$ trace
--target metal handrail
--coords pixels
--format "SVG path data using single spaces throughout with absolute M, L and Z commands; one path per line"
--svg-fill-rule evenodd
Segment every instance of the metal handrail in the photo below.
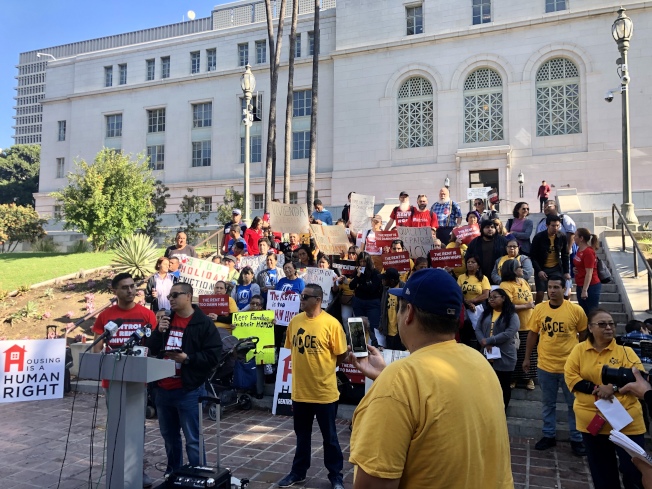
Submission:
M 625 252 L 626 248 L 625 243 L 625 229 L 632 240 L 634 252 L 633 255 L 633 265 L 635 278 L 638 278 L 638 255 L 640 255 L 647 271 L 648 293 L 648 313 L 652 315 L 652 268 L 646 259 L 644 254 L 640 248 L 637 241 L 616 204 L 612 204 L 612 228 L 616 229 L 615 213 L 618 213 L 622 225 L 621 229 L 622 243 L 622 252 Z

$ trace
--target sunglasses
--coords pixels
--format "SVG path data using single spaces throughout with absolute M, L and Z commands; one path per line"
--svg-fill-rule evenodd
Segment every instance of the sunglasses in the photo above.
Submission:
M 591 323 L 592 325 L 596 325 L 600 328 L 603 329 L 607 328 L 607 326 L 611 328 L 611 329 L 615 329 L 615 322 L 611 321 L 607 322 L 608 321 L 602 321 L 595 323 Z
M 185 295 L 189 293 L 187 292 L 171 292 L 167 297 L 168 300 L 172 299 L 176 299 L 181 295 Z
M 313 298 L 317 298 L 318 296 L 313 295 L 301 294 L 300 296 L 301 300 L 307 301 L 308 299 Z

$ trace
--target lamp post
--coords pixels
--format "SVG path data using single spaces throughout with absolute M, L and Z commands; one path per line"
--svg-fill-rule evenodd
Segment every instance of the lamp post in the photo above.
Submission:
M 448 175 L 447 175 L 444 181 L 444 185 L 447 189 L 449 188 L 451 183 L 449 178 Z
M 628 86 L 630 79 L 628 69 L 627 54 L 631 37 L 633 33 L 633 24 L 631 20 L 625 13 L 625 9 L 621 7 L 618 11 L 618 17 L 614 22 L 612 26 L 612 35 L 618 46 L 621 57 L 618 61 L 621 79 L 622 109 L 622 155 L 623 177 L 623 201 L 621 209 L 625 222 L 629 225 L 636 227 L 639 223 L 634 211 L 634 205 L 632 201 L 631 180 L 630 139 Z
M 250 183 L 250 130 L 253 120 L 253 116 L 251 112 L 252 108 L 251 104 L 252 94 L 255 89 L 256 83 L 255 77 L 251 72 L 251 66 L 247 64 L 244 72 L 241 77 L 241 87 L 243 91 L 245 103 L 245 107 L 243 110 L 243 123 L 245 127 L 244 156 L 244 219 L 246 223 L 250 224 L 250 193 L 249 189 Z
M 522 171 L 520 171 L 517 178 L 518 178 L 519 188 L 519 198 L 524 198 L 524 175 Z

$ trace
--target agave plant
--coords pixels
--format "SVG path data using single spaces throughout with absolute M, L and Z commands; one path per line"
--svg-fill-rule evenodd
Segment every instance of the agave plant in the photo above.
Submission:
M 149 236 L 141 234 L 136 234 L 124 238 L 118 242 L 114 249 L 115 253 L 114 264 L 117 270 L 121 272 L 128 272 L 136 279 L 142 279 L 154 273 L 154 268 L 156 260 L 161 254 Z

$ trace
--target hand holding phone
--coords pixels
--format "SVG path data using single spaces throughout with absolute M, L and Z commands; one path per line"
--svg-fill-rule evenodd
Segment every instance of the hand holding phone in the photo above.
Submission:
M 355 357 L 368 357 L 368 352 L 367 345 L 362 318 L 348 318 L 348 333 L 352 351 Z

